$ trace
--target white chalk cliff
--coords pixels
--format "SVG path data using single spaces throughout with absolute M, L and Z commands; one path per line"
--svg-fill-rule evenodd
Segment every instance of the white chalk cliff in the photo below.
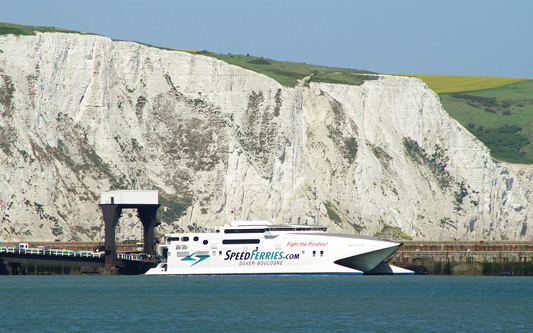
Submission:
M 51 33 L 30 36 L 0 35 L 0 241 L 63 240 L 103 240 L 103 217 L 98 205 L 101 192 L 117 189 L 159 190 L 162 207 L 158 233 L 224 224 L 233 219 L 264 219 L 279 223 L 320 223 L 335 231 L 411 239 L 532 240 L 533 169 L 529 166 L 508 165 L 492 160 L 486 147 L 444 111 L 437 96 L 419 79 L 384 75 L 358 86 L 312 83 L 288 88 L 263 75 L 205 56 L 155 48 L 93 35 Z M 142 239 L 141 226 L 134 211 L 125 211 L 117 231 L 118 239 Z

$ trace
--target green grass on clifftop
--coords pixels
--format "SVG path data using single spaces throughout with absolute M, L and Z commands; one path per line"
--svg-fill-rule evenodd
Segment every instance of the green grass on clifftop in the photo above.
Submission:
M 300 80 L 310 75 L 310 82 L 320 82 L 354 85 L 360 85 L 366 80 L 372 80 L 378 78 L 371 72 L 367 71 L 311 65 L 302 63 L 286 62 L 245 55 L 227 55 L 208 53 L 205 55 L 217 58 L 231 64 L 239 66 L 265 75 L 275 80 L 285 86 L 296 86 Z
M 0 22 L 0 35 L 5 35 L 10 34 L 17 35 L 33 35 L 37 32 L 52 32 L 73 33 L 80 33 L 80 32 L 68 30 L 60 29 L 53 27 L 44 27 L 30 26 L 7 23 Z
M 481 141 L 491 150 L 491 156 L 498 160 L 514 163 L 533 164 L 533 80 L 527 80 L 495 88 L 475 91 L 439 94 L 443 106 L 448 113 L 458 121 Z

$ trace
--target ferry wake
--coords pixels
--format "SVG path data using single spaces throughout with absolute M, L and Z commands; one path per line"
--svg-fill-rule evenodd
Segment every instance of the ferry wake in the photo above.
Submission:
M 245 274 L 304 274 L 330 275 L 414 274 L 411 271 L 382 262 L 395 253 L 402 243 L 372 237 L 355 235 L 328 233 L 326 227 L 314 225 L 274 225 L 267 221 L 234 221 L 229 225 L 224 225 L 208 232 L 178 233 L 165 235 L 157 247 L 157 254 L 163 258 L 157 266 L 147 271 L 146 275 L 192 275 Z

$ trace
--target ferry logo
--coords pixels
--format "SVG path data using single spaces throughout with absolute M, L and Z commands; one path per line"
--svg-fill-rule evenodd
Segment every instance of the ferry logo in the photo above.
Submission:
M 256 249 L 251 252 L 251 253 L 246 251 L 242 252 L 234 252 L 230 250 L 227 251 L 224 260 L 246 261 L 249 260 L 280 260 L 289 259 L 291 260 L 296 259 L 300 259 L 300 254 L 293 254 L 293 253 L 285 255 L 283 251 L 259 251 Z
M 196 255 L 197 252 L 194 253 L 180 260 L 185 261 L 196 261 L 191 266 L 191 267 L 210 257 L 210 255 Z

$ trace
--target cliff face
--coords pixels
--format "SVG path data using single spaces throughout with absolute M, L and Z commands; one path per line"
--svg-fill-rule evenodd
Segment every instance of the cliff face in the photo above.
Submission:
M 310 83 L 289 89 L 264 76 L 208 57 L 152 48 L 135 43 L 113 41 L 105 37 L 56 33 L 20 37 L 0 35 L 0 240 L 103 240 L 103 218 L 98 206 L 100 193 L 112 189 L 159 189 L 163 225 L 157 229 L 159 233 L 224 224 L 233 219 L 266 219 L 278 223 L 320 223 L 335 231 L 420 239 L 531 239 L 533 172 L 530 167 L 508 166 L 491 160 L 488 149 L 444 112 L 437 96 L 418 79 L 387 76 L 356 86 Z M 118 239 L 141 239 L 141 226 L 133 211 L 125 211 L 117 231 Z

